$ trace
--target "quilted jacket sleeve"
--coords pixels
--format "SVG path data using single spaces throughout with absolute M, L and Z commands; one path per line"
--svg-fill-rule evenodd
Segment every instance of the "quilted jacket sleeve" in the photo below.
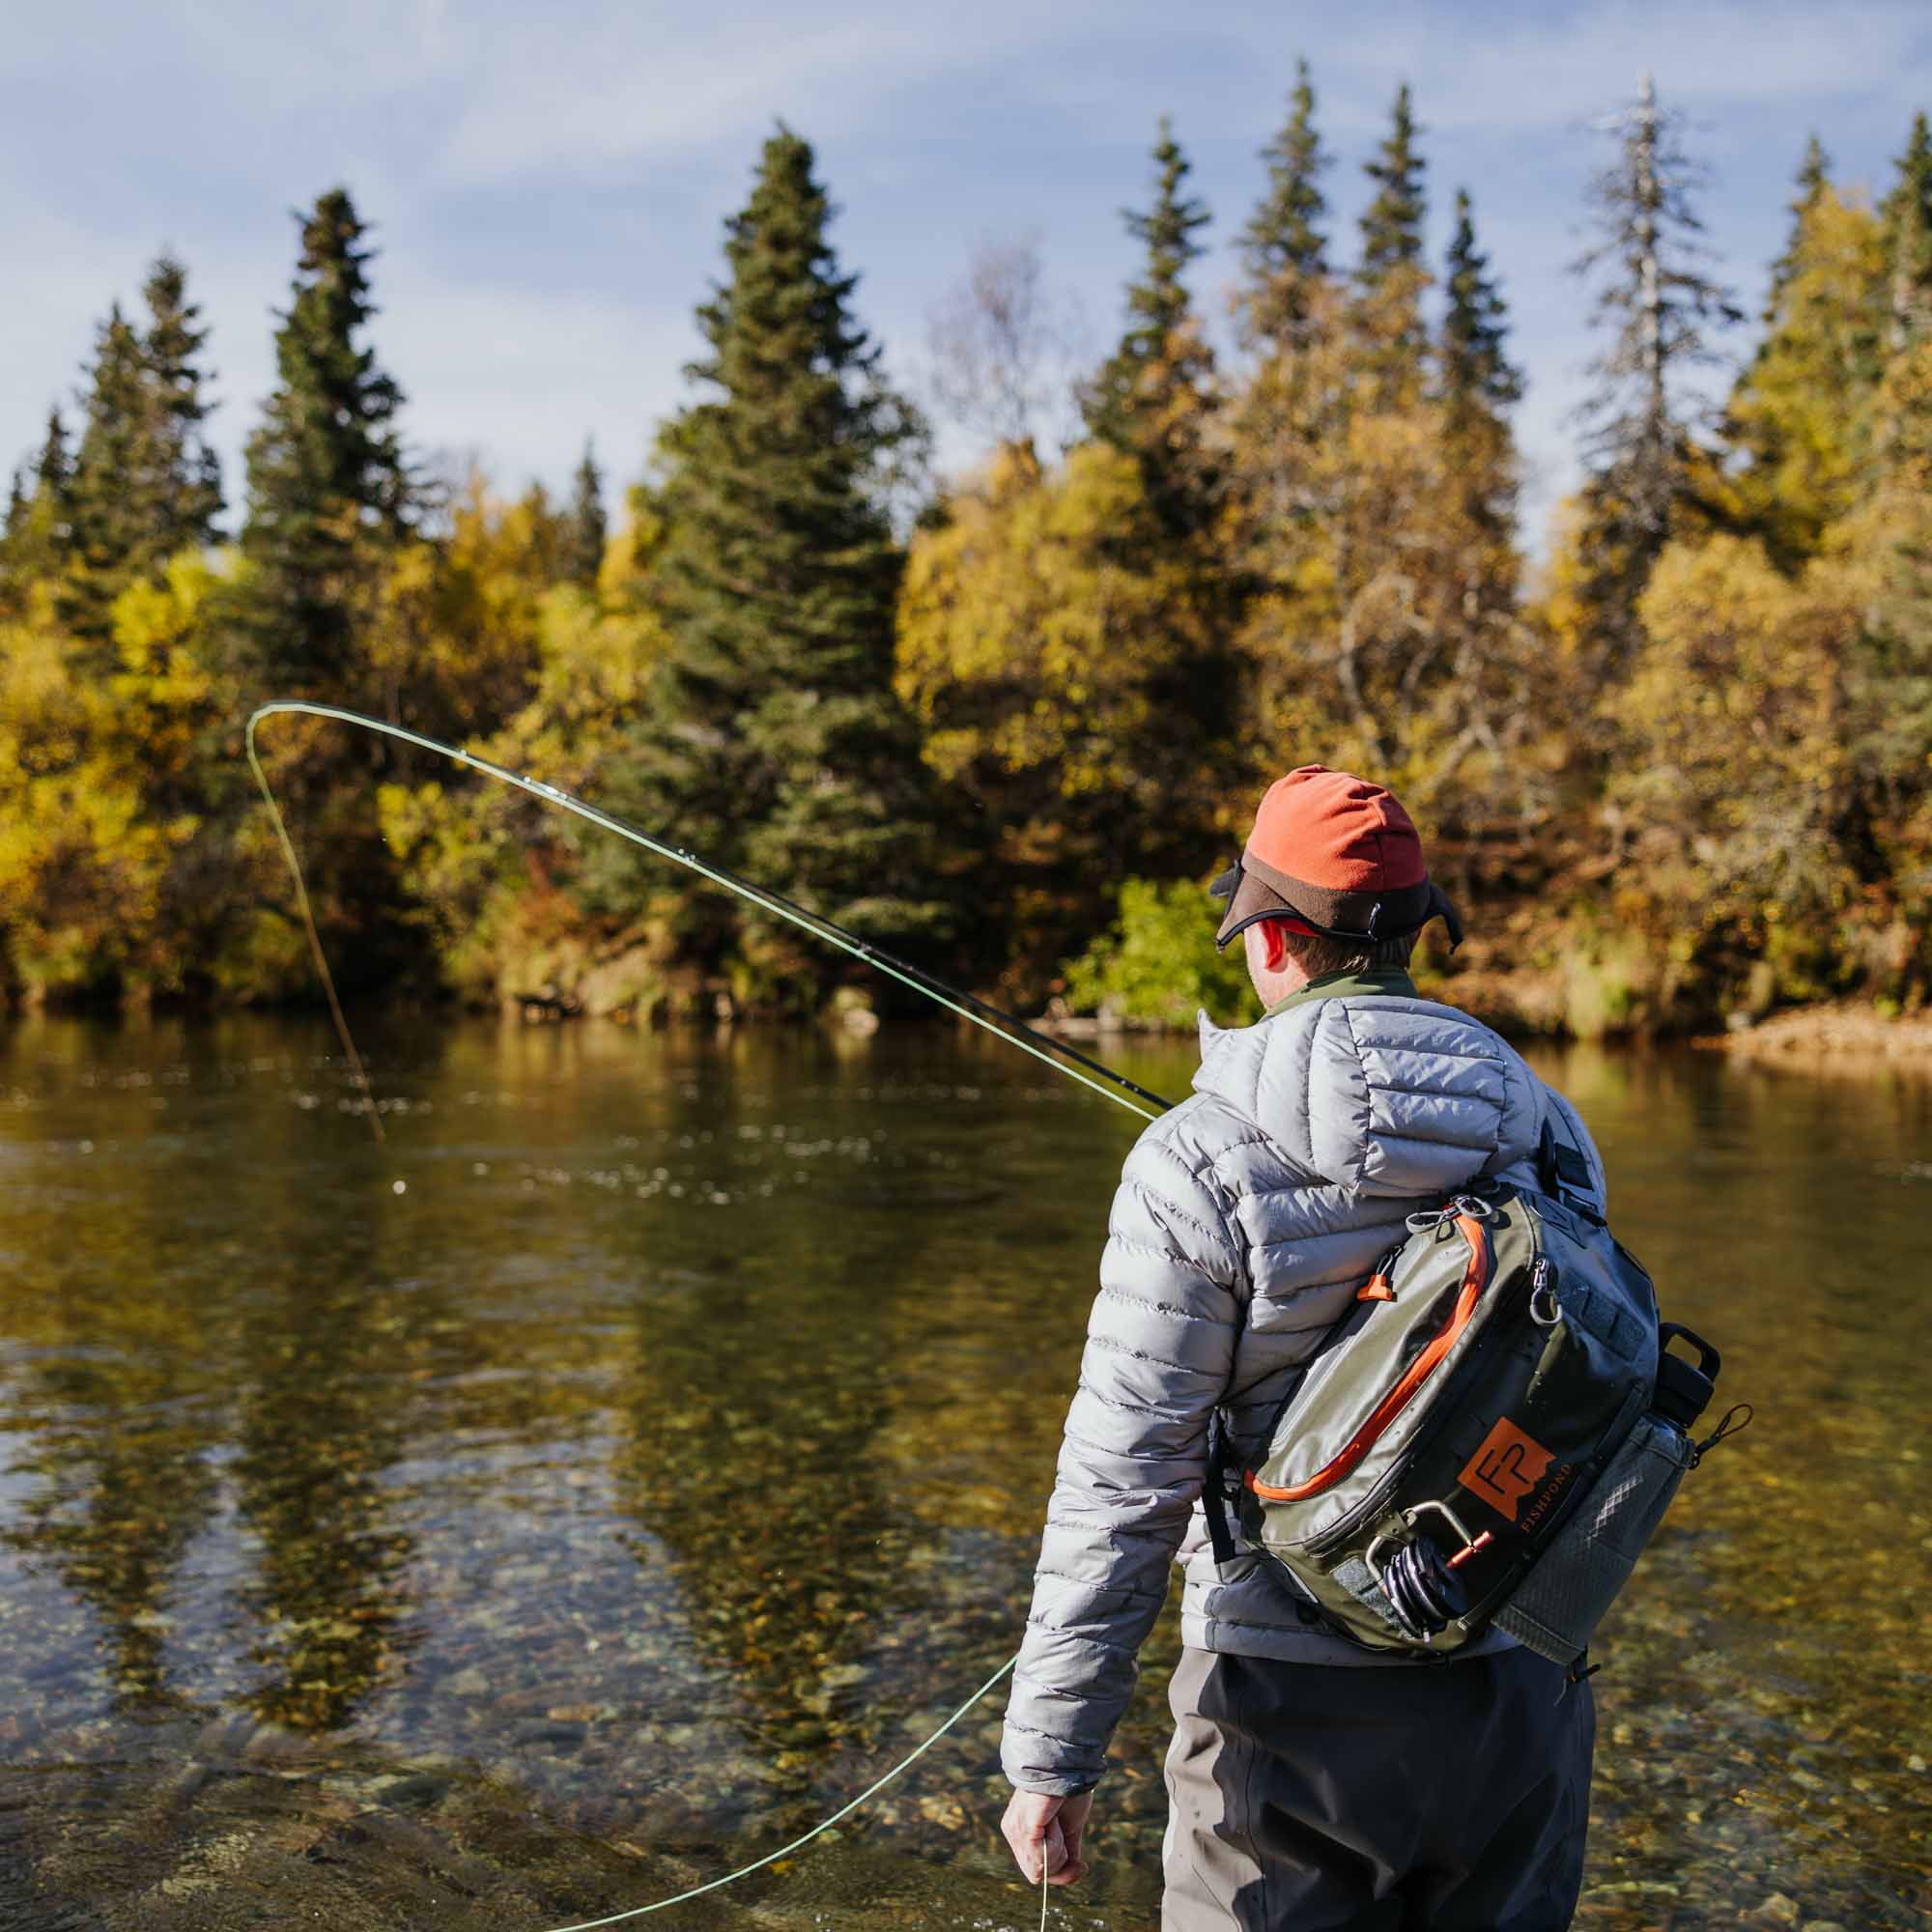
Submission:
M 1208 1157 L 1192 1151 L 1184 1131 L 1185 1107 L 1151 1126 L 1129 1155 L 1115 1201 L 1076 1392 L 1066 1421 L 1027 1627 L 1005 1724 L 1003 1761 L 1009 1779 L 1021 1788 L 1063 1795 L 1090 1789 L 1100 1776 L 1106 1747 L 1135 1687 L 1137 1652 L 1164 1602 L 1172 1563 L 1203 1484 L 1208 1419 L 1228 1385 L 1245 1293 L 1244 1266 Z

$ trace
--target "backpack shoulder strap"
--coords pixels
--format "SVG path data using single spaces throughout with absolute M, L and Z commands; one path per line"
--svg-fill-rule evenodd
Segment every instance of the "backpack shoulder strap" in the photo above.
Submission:
M 1559 1124 L 1561 1111 L 1552 1104 L 1546 1110 L 1539 1142 L 1537 1164 L 1542 1190 L 1599 1227 L 1607 1224 L 1603 1201 L 1584 1154 Z
M 1217 1566 L 1233 1562 L 1237 1552 L 1230 1522 L 1230 1479 L 1232 1472 L 1229 1435 L 1221 1409 L 1217 1406 L 1209 1416 L 1206 1468 L 1201 1498 L 1214 1562 Z

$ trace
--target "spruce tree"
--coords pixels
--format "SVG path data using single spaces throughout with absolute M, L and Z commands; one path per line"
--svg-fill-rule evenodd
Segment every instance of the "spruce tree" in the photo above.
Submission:
M 1314 123 L 1316 99 L 1307 60 L 1300 59 L 1287 123 L 1261 154 L 1267 170 L 1267 186 L 1241 236 L 1241 254 L 1250 283 L 1246 311 L 1250 330 L 1263 344 L 1277 348 L 1297 341 L 1309 326 L 1312 291 L 1326 279 L 1325 199 L 1318 183 L 1329 163 Z
M 65 506 L 71 491 L 72 469 L 65 423 L 58 406 L 49 407 L 44 438 L 34 467 L 36 495 L 60 502 L 65 515 Z
M 57 407 L 46 412 L 46 435 L 34 461 L 14 470 L 4 531 L 0 531 L 0 615 L 16 616 L 26 609 L 32 584 L 60 579 L 70 545 L 68 487 L 71 466 L 68 457 L 68 429 Z
M 1794 572 L 1819 551 L 1827 526 L 1850 510 L 1869 453 L 1871 406 L 1884 362 L 1884 313 L 1888 289 L 1883 225 L 1865 207 L 1841 200 L 1830 185 L 1824 154 L 1813 138 L 1800 170 L 1789 242 L 1774 267 L 1761 341 L 1729 398 L 1725 422 L 1738 520 L 1763 539 L 1776 562 Z
M 1522 395 L 1522 376 L 1507 356 L 1508 310 L 1489 263 L 1477 243 L 1468 190 L 1458 189 L 1455 206 L 1455 224 L 1444 266 L 1446 301 L 1439 355 L 1439 380 L 1451 473 L 1457 478 L 1473 522 L 1496 530 L 1508 525 L 1513 513 L 1516 477 L 1513 443 L 1505 415 Z
M 49 410 L 43 441 L 31 466 L 15 470 L 0 554 L 0 610 L 14 615 L 26 608 L 31 583 L 60 578 L 71 552 L 71 464 L 65 424 L 57 406 Z
M 244 612 L 244 667 L 257 690 L 341 699 L 357 686 L 357 624 L 377 567 L 410 525 L 414 493 L 395 424 L 403 395 L 361 338 L 373 315 L 364 227 L 345 188 L 326 192 L 302 222 L 298 268 L 276 340 L 277 382 L 246 451 L 247 501 L 241 547 L 248 566 Z
M 1470 197 L 1466 189 L 1458 189 L 1455 207 L 1455 225 L 1446 259 L 1445 287 L 1446 298 L 1441 357 L 1441 391 L 1453 418 L 1469 412 L 1505 410 L 1521 398 L 1521 375 L 1507 358 L 1508 310 L 1487 258 L 1477 246 Z
M 687 371 L 706 393 L 666 427 L 653 503 L 666 526 L 652 579 L 669 642 L 612 793 L 667 834 L 871 935 L 903 934 L 930 922 L 931 810 L 911 722 L 893 691 L 895 600 L 902 566 L 886 501 L 896 469 L 923 433 L 915 412 L 884 384 L 880 352 L 851 312 L 857 277 L 843 271 L 826 233 L 833 212 L 808 142 L 782 127 L 765 144 L 748 204 L 726 223 L 726 277 L 697 313 L 708 352 Z M 737 929 L 737 903 L 708 892 L 686 901 L 685 943 L 704 964 L 718 963 L 734 944 L 769 949 L 772 927 Z M 593 885 L 610 908 L 635 911 L 637 887 L 664 883 L 595 854 Z
M 586 589 L 595 589 L 604 555 L 607 536 L 607 519 L 602 497 L 603 478 L 595 461 L 593 443 L 587 439 L 582 460 L 575 474 L 573 497 L 563 529 L 562 576 Z
M 1357 323 L 1368 365 L 1378 379 L 1380 398 L 1397 404 L 1410 400 L 1420 382 L 1427 336 L 1420 302 L 1430 279 L 1423 261 L 1426 213 L 1425 163 L 1419 151 L 1409 88 L 1402 83 L 1393 104 L 1390 131 L 1364 171 L 1377 189 L 1360 218 L 1360 258 L 1355 271 Z
M 223 506 L 218 460 L 202 428 L 213 409 L 202 391 L 209 375 L 198 360 L 209 337 L 197 305 L 187 300 L 185 269 L 178 260 L 164 253 L 154 265 L 143 290 L 149 313 L 142 346 L 150 413 L 148 466 L 141 482 L 148 493 L 146 545 L 150 561 L 160 562 L 181 550 L 208 546 L 217 539 L 216 522 Z
M 201 394 L 205 376 L 197 360 L 208 331 L 198 327 L 199 311 L 186 298 L 185 270 L 165 254 L 156 262 L 145 287 L 149 325 L 138 330 L 115 306 L 99 333 L 71 488 L 74 556 L 61 604 L 68 624 L 84 639 L 105 639 L 114 600 L 135 580 L 158 581 L 171 555 L 213 542 L 221 499 L 218 463 L 201 428 L 211 409 Z
M 1149 211 L 1122 211 L 1128 232 L 1146 247 L 1144 267 L 1127 291 L 1128 323 L 1119 346 L 1082 393 L 1083 413 L 1091 435 L 1136 458 L 1151 500 L 1167 532 L 1179 539 L 1197 534 L 1208 519 L 1218 483 L 1205 458 L 1203 427 L 1214 372 L 1184 278 L 1187 266 L 1204 251 L 1195 235 L 1211 219 L 1203 202 L 1183 192 L 1191 166 L 1163 116 L 1152 154 L 1155 194 Z
M 1397 269 L 1419 265 L 1423 250 L 1423 226 L 1426 215 L 1425 163 L 1416 147 L 1418 128 L 1413 118 L 1410 90 L 1405 82 L 1399 87 L 1392 112 L 1391 128 L 1374 158 L 1363 167 L 1377 191 L 1360 218 L 1361 253 L 1356 278 L 1364 288 L 1373 289 Z
M 1795 180 L 1797 191 L 1788 207 L 1792 217 L 1791 239 L 1772 267 L 1770 284 L 1761 321 L 1769 325 L 1777 306 L 1778 299 L 1799 263 L 1800 248 L 1805 221 L 1830 185 L 1831 160 L 1815 131 L 1810 134 Z
M 1128 323 L 1119 346 L 1087 388 L 1082 404 L 1089 432 L 1130 454 L 1142 455 L 1159 424 L 1172 414 L 1175 388 L 1200 379 L 1203 352 L 1180 339 L 1191 316 L 1191 299 L 1183 277 L 1189 264 L 1204 251 L 1195 236 L 1211 218 L 1203 202 L 1182 192 L 1192 166 L 1173 135 L 1170 118 L 1162 116 L 1153 151 L 1154 196 L 1148 211 L 1122 210 L 1127 232 L 1146 248 L 1144 268 L 1127 291 Z
M 144 352 L 139 333 L 115 303 L 99 329 L 83 399 L 82 422 L 70 483 L 72 568 L 64 583 L 59 606 L 68 628 L 99 646 L 108 635 L 108 607 L 130 579 L 130 564 L 142 548 L 137 482 L 144 467 L 149 416 Z M 109 662 L 99 649 L 92 654 L 99 669 Z
M 1898 158 L 1896 180 L 1882 208 L 1889 273 L 1887 337 L 1887 351 L 1894 355 L 1925 328 L 1932 316 L 1932 128 L 1923 109 L 1916 115 L 1906 150 Z
M 1591 364 L 1599 384 L 1583 407 L 1590 480 L 1585 492 L 1584 589 L 1605 668 L 1628 663 L 1641 638 L 1634 607 L 1688 492 L 1693 456 L 1690 410 L 1677 393 L 1686 370 L 1712 359 L 1711 331 L 1743 319 L 1728 290 L 1704 271 L 1703 223 L 1695 212 L 1694 193 L 1706 177 L 1682 148 L 1681 116 L 1659 109 L 1651 76 L 1643 75 L 1637 99 L 1611 123 L 1617 152 L 1592 184 L 1599 241 L 1572 266 L 1583 277 L 1608 268 L 1595 299 L 1593 322 L 1610 332 L 1610 344 Z
M 390 650 L 380 600 L 384 578 L 412 524 L 416 493 L 398 436 L 399 387 L 379 366 L 363 336 L 373 313 L 364 226 L 346 189 L 324 193 L 301 222 L 298 261 L 275 340 L 277 380 L 246 449 L 246 512 L 240 541 L 244 564 L 233 597 L 229 645 L 244 702 L 291 695 L 331 701 L 407 721 L 412 718 L 407 658 Z M 368 779 L 397 770 L 394 749 L 370 735 L 283 727 L 270 747 L 284 810 L 301 830 L 310 895 L 326 926 L 337 927 L 346 993 L 383 985 L 422 965 L 429 933 L 409 904 L 395 852 L 382 838 Z

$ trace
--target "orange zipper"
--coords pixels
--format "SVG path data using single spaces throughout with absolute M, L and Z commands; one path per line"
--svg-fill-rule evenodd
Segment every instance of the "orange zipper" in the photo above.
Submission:
M 1362 1426 L 1332 1461 L 1305 1482 L 1282 1489 L 1260 1482 L 1253 1471 L 1244 1472 L 1243 1483 L 1255 1495 L 1268 1501 L 1299 1501 L 1314 1495 L 1344 1478 L 1357 1465 L 1441 1362 L 1472 1319 L 1490 1271 L 1490 1247 L 1484 1224 L 1472 1216 L 1458 1214 L 1454 1222 L 1470 1245 L 1470 1256 L 1451 1318 L 1378 1405 Z

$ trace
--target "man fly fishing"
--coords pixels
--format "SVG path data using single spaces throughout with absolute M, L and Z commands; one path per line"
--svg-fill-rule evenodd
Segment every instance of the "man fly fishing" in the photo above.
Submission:
M 1418 1209 L 1468 1186 L 1537 1184 L 1537 1151 L 1560 1140 L 1579 1189 L 1602 1203 L 1603 1165 L 1576 1111 L 1487 1026 L 1418 995 L 1406 969 L 1421 927 L 1439 915 L 1458 940 L 1457 915 L 1429 876 L 1415 825 L 1387 789 L 1348 774 L 1307 765 L 1267 790 L 1240 859 L 1212 888 L 1228 901 L 1216 943 L 1240 942 L 1265 1016 L 1245 1029 L 1204 1028 L 1193 1095 L 1144 1131 L 1126 1162 L 1113 1210 L 1005 1726 L 1003 1762 L 1014 1791 L 1002 1829 L 1031 1882 L 1076 1883 L 1094 1791 L 1177 1556 L 1185 1574 L 1181 1658 L 1172 1682 L 1163 1932 L 1287 1932 L 1293 1928 L 1545 1932 L 1569 1924 L 1580 1883 L 1595 1721 L 1589 1684 L 1492 1628 L 1447 1658 L 1415 1659 L 1353 1643 L 1246 1537 L 1214 1548 L 1201 1498 L 1223 1439 L 1232 1467 L 1251 1468 L 1284 1402 Z

